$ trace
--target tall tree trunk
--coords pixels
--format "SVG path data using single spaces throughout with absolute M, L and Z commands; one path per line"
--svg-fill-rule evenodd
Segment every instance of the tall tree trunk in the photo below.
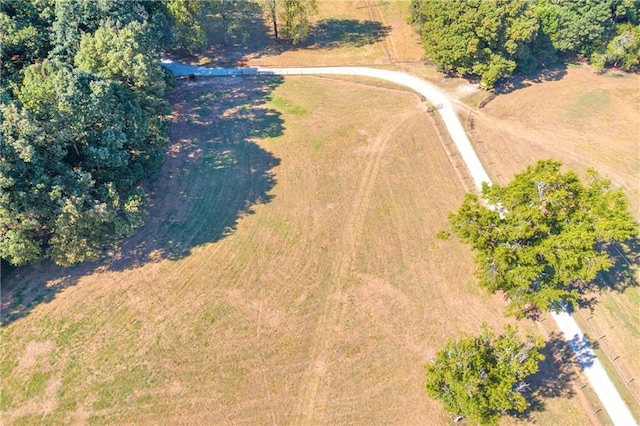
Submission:
M 278 34 L 277 15 L 275 5 L 275 3 L 271 11 L 271 16 L 273 24 L 274 35 L 275 39 L 278 39 Z

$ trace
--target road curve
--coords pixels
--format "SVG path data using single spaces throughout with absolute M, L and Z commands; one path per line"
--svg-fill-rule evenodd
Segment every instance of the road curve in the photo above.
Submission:
M 175 75 L 230 76 L 255 75 L 349 75 L 376 78 L 395 83 L 410 88 L 423 96 L 436 107 L 450 135 L 465 163 L 474 181 L 476 187 L 480 192 L 483 182 L 490 185 L 491 181 L 470 142 L 463 127 L 458 118 L 452 104 L 446 94 L 433 85 L 419 78 L 402 72 L 362 67 L 320 67 L 298 68 L 210 68 L 181 64 L 168 59 L 163 59 L 162 64 Z M 564 311 L 559 313 L 552 313 L 553 318 L 573 351 L 581 367 L 591 384 L 603 407 L 615 425 L 628 426 L 638 424 L 616 389 L 578 325 L 569 313 Z

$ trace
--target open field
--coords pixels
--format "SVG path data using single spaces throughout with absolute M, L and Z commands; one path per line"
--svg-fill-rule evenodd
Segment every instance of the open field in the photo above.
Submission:
M 441 424 L 448 420 L 438 404 L 424 396 L 422 366 L 437 346 L 463 332 L 476 332 L 484 320 L 495 328 L 513 320 L 503 318 L 504 300 L 476 288 L 471 253 L 455 240 L 436 240 L 435 233 L 446 225 L 446 213 L 458 206 L 465 192 L 416 96 L 401 91 L 340 80 L 303 77 L 265 80 L 237 79 L 199 80 L 174 93 L 173 141 L 161 179 L 155 186 L 148 225 L 104 261 L 65 270 L 53 267 L 25 268 L 4 279 L 0 409 L 3 424 L 66 423 L 272 423 Z M 638 77 L 600 77 L 580 68 L 569 68 L 558 80 L 524 87 L 495 99 L 480 111 L 474 108 L 485 95 L 461 79 L 446 79 L 429 66 L 402 64 L 403 68 L 437 83 L 460 99 L 462 121 L 475 109 L 473 137 L 491 173 L 502 183 L 538 158 L 555 157 L 577 170 L 594 167 L 626 191 L 640 220 L 638 184 Z M 323 30 L 303 49 L 289 49 L 264 38 L 269 28 L 253 24 L 256 37 L 243 49 L 231 47 L 192 59 L 202 64 L 301 65 L 365 65 L 418 60 L 422 53 L 403 15 L 408 2 L 366 0 L 337 2 L 319 1 Z M 546 394 L 544 411 L 532 411 L 531 418 L 539 424 L 583 424 L 608 421 L 585 402 L 591 394 L 579 389 L 583 380 L 566 367 L 567 354 L 546 320 L 543 325 L 521 321 L 521 327 L 549 337 L 546 353 L 562 359 L 545 361 L 545 375 L 535 378 Z M 638 312 L 640 293 L 637 286 L 621 293 L 605 292 L 590 319 L 592 337 L 609 336 L 600 343 L 638 383 L 640 343 Z M 370 28 L 378 28 L 380 37 L 369 37 Z
M 437 240 L 434 234 L 446 224 L 446 214 L 462 200 L 464 191 L 415 94 L 340 81 L 307 77 L 265 80 L 235 79 L 200 80 L 174 93 L 173 144 L 153 197 L 149 224 L 105 262 L 66 270 L 50 267 L 22 269 L 4 281 L 3 306 L 9 322 L 2 330 L 2 422 L 19 424 L 76 422 L 117 423 L 273 423 L 440 424 L 448 420 L 439 405 L 424 396 L 422 367 L 437 346 L 463 332 L 476 332 L 484 320 L 497 329 L 508 320 L 503 317 L 504 300 L 479 290 L 471 278 L 473 265 L 469 251 L 455 240 Z M 590 422 L 572 388 L 561 389 L 571 372 L 549 359 L 545 375 L 538 378 L 545 391 L 545 411 L 530 414 L 540 424 L 584 424 Z M 521 322 L 523 328 L 544 334 L 534 323 Z
M 627 195 L 636 220 L 640 221 L 640 94 L 640 75 L 611 76 L 595 74 L 587 67 L 568 67 L 562 79 L 532 84 L 496 98 L 481 110 L 473 109 L 473 139 L 489 170 L 499 183 L 506 184 L 513 175 L 538 159 L 553 158 L 561 161 L 569 168 L 583 174 L 587 168 L 592 168 L 611 180 L 613 188 L 621 188 Z M 598 302 L 593 310 L 581 309 L 583 330 L 594 339 L 606 336 L 599 341 L 604 353 L 613 361 L 622 380 L 636 398 L 630 401 L 636 416 L 640 416 L 640 286 L 640 259 L 637 245 L 626 249 L 625 256 L 631 267 L 618 253 L 613 252 L 621 266 L 628 270 L 631 276 L 623 279 L 604 275 L 602 281 L 614 286 L 615 290 L 606 289 L 598 294 Z

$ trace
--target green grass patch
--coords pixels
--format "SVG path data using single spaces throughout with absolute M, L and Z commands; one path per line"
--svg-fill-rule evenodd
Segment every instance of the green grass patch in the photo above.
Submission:
M 281 97 L 273 96 L 269 95 L 268 98 L 270 105 L 275 108 L 284 113 L 296 116 L 305 116 L 309 114 L 309 111 L 299 106 L 295 105 L 290 101 L 286 99 Z
M 26 398 L 31 398 L 42 393 L 46 386 L 47 381 L 50 377 L 50 373 L 46 372 L 35 372 L 24 384 L 24 393 Z
M 598 90 L 583 93 L 568 109 L 568 113 L 571 118 L 586 118 L 606 111 L 610 104 L 610 91 Z
M 152 372 L 145 366 L 140 366 L 114 374 L 112 382 L 106 383 L 100 383 L 96 388 L 96 393 L 99 399 L 92 405 L 95 410 L 110 408 L 117 404 L 121 404 L 132 396 L 136 390 L 147 389 L 153 385 Z
M 11 406 L 13 399 L 12 395 L 4 391 L 3 391 L 1 392 L 0 393 L 0 411 L 4 411 L 8 409 Z

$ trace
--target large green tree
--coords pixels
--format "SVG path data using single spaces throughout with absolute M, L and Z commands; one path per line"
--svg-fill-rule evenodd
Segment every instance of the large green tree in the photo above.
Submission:
M 196 51 L 205 47 L 207 43 L 206 20 L 207 16 L 216 0 L 202 0 L 198 1 L 184 0 L 167 0 L 166 5 L 168 13 L 174 23 L 173 28 L 178 44 L 190 51 Z
M 426 366 L 426 389 L 429 396 L 442 402 L 446 411 L 455 418 L 463 417 L 475 422 L 485 424 L 493 424 L 506 412 L 510 410 L 522 412 L 530 405 L 522 394 L 527 388 L 526 378 L 538 371 L 538 365 L 545 357 L 537 350 L 544 345 L 540 339 L 530 336 L 522 341 L 518 336 L 516 327 L 507 327 L 503 334 L 497 335 L 485 325 L 479 335 L 465 337 L 457 341 L 449 341 L 437 351 L 434 357 Z
M 0 2 L 0 77 L 0 85 L 7 87 L 9 81 L 19 80 L 19 72 L 21 68 L 47 56 L 51 48 L 50 35 L 50 27 L 53 21 L 53 2 L 45 0 L 34 0 L 30 2 Z
M 628 210 L 628 202 L 621 190 L 612 190 L 609 181 L 601 177 L 593 170 L 588 170 L 586 186 L 582 184 L 575 172 L 560 172 L 561 162 L 546 159 L 518 174 L 507 186 L 483 186 L 482 199 L 469 194 L 457 212 L 449 216 L 455 234 L 476 251 L 477 275 L 482 286 L 492 291 L 502 290 L 510 301 L 509 312 L 519 315 L 549 310 L 559 302 L 572 303 L 580 300 L 582 291 L 599 273 L 611 267 L 612 262 L 605 249 L 607 244 L 624 241 L 637 234 L 638 229 Z
M 640 69 L 640 25 L 625 24 L 619 26 L 617 30 L 617 35 L 611 40 L 607 46 L 606 52 L 602 56 L 605 64 L 609 64 L 615 67 L 620 67 L 627 71 L 634 71 Z
M 42 64 L 26 67 L 24 81 L 17 91 L 17 100 L 0 106 L 0 130 L 2 154 L 0 161 L 0 256 L 14 264 L 34 263 L 45 257 L 50 257 L 63 266 L 95 258 L 106 239 L 128 233 L 141 224 L 143 195 L 137 184 L 159 164 L 157 160 L 161 147 L 147 140 L 148 128 L 146 116 L 134 97 L 118 83 L 76 70 L 60 62 L 45 60 Z
M 167 78 L 160 64 L 158 51 L 162 48 L 154 37 L 157 29 L 152 25 L 133 21 L 120 29 L 108 23 L 96 30 L 94 34 L 85 34 L 81 41 L 79 50 L 75 57 L 75 65 L 81 70 L 93 73 L 104 78 L 120 82 L 134 94 L 140 104 L 147 114 L 150 130 L 147 137 L 156 139 L 156 144 L 162 144 L 166 133 L 164 126 L 163 116 L 169 112 L 169 105 L 165 99 L 167 90 Z
M 105 243 L 131 232 L 142 223 L 145 197 L 140 185 L 158 174 L 167 138 L 167 127 L 163 118 L 169 110 L 166 100 L 167 78 L 159 63 L 160 52 L 174 46 L 173 28 L 184 21 L 173 15 L 169 2 L 157 0 L 24 0 L 17 2 L 0 2 L 1 79 L 0 90 L 0 257 L 16 265 L 31 263 L 50 258 L 62 265 L 68 265 L 96 257 Z M 202 6 L 191 2 L 185 7 L 189 10 Z
M 518 68 L 529 70 L 537 65 L 537 61 L 531 50 L 531 46 L 536 38 L 539 26 L 538 19 L 531 3 L 525 0 L 503 0 L 493 1 L 471 0 L 413 0 L 412 19 L 420 31 L 426 55 L 440 69 L 445 72 L 479 76 L 484 87 L 491 88 L 501 78 L 509 77 Z
M 541 31 L 548 35 L 554 46 L 561 53 L 588 58 L 595 53 L 602 53 L 611 39 L 615 36 L 617 26 L 625 24 L 637 25 L 640 12 L 640 3 L 634 0 L 578 0 L 568 1 L 540 0 L 535 10 L 541 19 Z

